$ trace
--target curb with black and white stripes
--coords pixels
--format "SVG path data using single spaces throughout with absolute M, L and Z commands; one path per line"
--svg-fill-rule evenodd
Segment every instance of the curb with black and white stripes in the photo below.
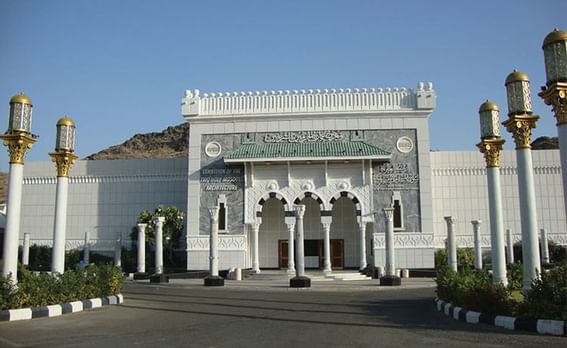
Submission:
M 505 316 L 497 316 L 468 310 L 438 299 L 435 299 L 438 311 L 442 311 L 446 315 L 452 317 L 457 320 L 473 324 L 483 323 L 512 330 L 516 330 L 536 332 L 540 334 L 546 334 L 560 336 L 567 336 L 567 321 L 534 319 L 527 319 Z
M 98 308 L 107 305 L 114 305 L 123 303 L 124 299 L 122 294 L 115 295 L 72 302 L 62 304 L 38 307 L 34 308 L 27 308 L 4 310 L 0 310 L 0 321 L 7 321 L 26 320 L 43 317 L 53 317 L 65 314 L 79 312 L 84 310 Z

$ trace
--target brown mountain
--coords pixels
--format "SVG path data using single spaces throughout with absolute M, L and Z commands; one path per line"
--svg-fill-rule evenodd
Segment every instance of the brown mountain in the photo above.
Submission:
M 86 157 L 86 159 L 93 160 L 135 159 L 152 158 L 167 158 L 178 157 L 187 155 L 188 147 L 188 139 L 189 123 L 184 123 L 173 127 L 169 127 L 161 132 L 155 132 L 135 135 L 125 142 L 119 145 L 112 146 L 99 152 Z
M 553 137 L 541 136 L 543 137 L 539 137 L 533 141 L 531 145 L 533 150 L 544 150 L 555 149 L 559 149 L 559 144 L 558 137 Z

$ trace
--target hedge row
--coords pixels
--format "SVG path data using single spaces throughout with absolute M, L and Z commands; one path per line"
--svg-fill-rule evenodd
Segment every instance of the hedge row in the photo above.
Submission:
M 567 262 L 557 264 L 552 268 L 543 272 L 538 279 L 534 281 L 530 290 L 526 293 L 521 294 L 522 280 L 522 264 L 513 264 L 507 272 L 509 285 L 506 287 L 500 284 L 493 284 L 489 269 L 475 270 L 470 263 L 470 250 L 459 250 L 459 263 L 458 272 L 453 271 L 446 263 L 442 261 L 447 251 L 440 251 L 438 256 L 440 261 L 437 267 L 437 296 L 442 300 L 469 310 L 495 315 L 513 316 L 523 318 L 540 319 L 567 320 Z
M 85 269 L 78 268 L 66 271 L 62 274 L 53 275 L 45 273 L 33 273 L 24 268 L 20 269 L 18 275 L 18 283 L 16 287 L 12 280 L 7 277 L 0 277 L 0 310 L 43 306 L 120 294 L 123 284 L 123 275 L 120 269 L 111 265 L 91 265 Z

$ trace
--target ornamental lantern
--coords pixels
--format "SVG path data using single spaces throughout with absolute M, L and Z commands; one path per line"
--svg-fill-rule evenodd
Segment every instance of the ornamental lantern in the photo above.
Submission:
M 56 139 L 55 152 L 68 152 L 73 153 L 75 146 L 75 124 L 73 120 L 67 116 L 65 116 L 57 121 L 57 132 Z
M 514 70 L 506 79 L 505 84 L 507 93 L 508 107 L 508 116 L 530 114 L 532 114 L 532 107 L 530 89 L 530 82 L 527 74 L 520 71 Z
M 567 31 L 563 31 L 556 28 L 554 31 L 548 34 L 544 40 L 542 48 L 543 47 L 546 72 L 547 86 L 557 82 L 567 82 Z
M 9 134 L 16 132 L 30 133 L 31 128 L 32 114 L 32 107 L 33 107 L 31 99 L 24 94 L 20 93 L 12 97 L 9 103 L 10 105 L 9 122 L 8 129 L 6 133 Z
M 481 139 L 499 138 L 501 134 L 500 133 L 499 110 L 498 106 L 493 102 L 486 100 L 479 108 L 480 121 L 481 135 Z

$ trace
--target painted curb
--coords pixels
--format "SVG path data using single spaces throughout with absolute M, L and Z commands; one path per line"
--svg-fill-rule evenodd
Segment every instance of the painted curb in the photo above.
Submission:
M 27 308 L 4 310 L 0 310 L 0 321 L 7 321 L 26 320 L 43 317 L 54 317 L 70 313 L 74 313 L 89 309 L 99 308 L 105 305 L 114 305 L 123 303 L 124 299 L 122 294 L 107 296 L 106 297 L 89 299 L 81 301 L 77 301 L 55 305 L 45 306 L 33 308 Z
M 467 310 L 463 308 L 455 306 L 450 303 L 435 299 L 437 310 L 454 319 L 472 324 L 482 323 L 512 330 L 535 332 L 541 334 L 545 334 L 557 336 L 567 336 L 567 321 L 534 319 L 524 319 L 506 316 L 495 316 Z

